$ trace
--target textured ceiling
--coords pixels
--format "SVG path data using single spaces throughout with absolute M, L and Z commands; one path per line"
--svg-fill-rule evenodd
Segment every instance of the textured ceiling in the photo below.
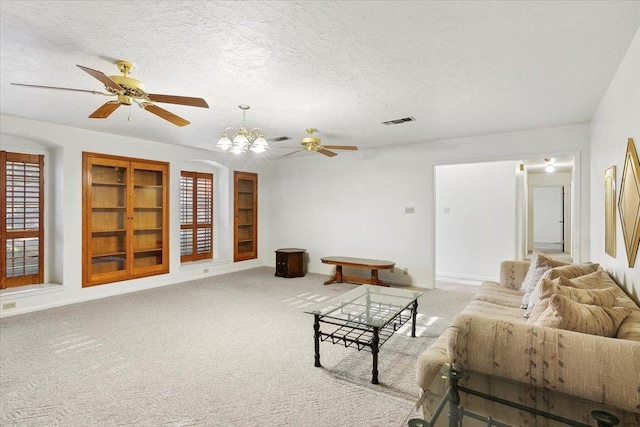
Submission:
M 248 104 L 247 125 L 262 127 L 268 138 L 286 135 L 295 139 L 271 145 L 295 147 L 307 127 L 316 127 L 325 144 L 352 144 L 367 148 L 585 122 L 589 121 L 640 25 L 640 2 L 536 2 L 444 2 L 362 1 L 334 2 L 90 1 L 1 1 L 0 113 L 65 125 L 183 145 L 212 149 L 224 128 L 239 125 L 242 117 L 238 104 Z M 106 100 L 91 94 L 11 86 L 12 82 L 102 91 L 102 85 L 77 67 L 76 63 L 111 75 L 118 74 L 114 60 L 123 59 L 137 64 L 131 76 L 143 81 L 149 93 L 204 97 L 211 109 L 158 104 L 193 123 L 181 129 L 139 108 L 122 107 L 106 120 L 86 118 Z M 396 126 L 383 126 L 380 122 L 413 115 L 416 121 Z

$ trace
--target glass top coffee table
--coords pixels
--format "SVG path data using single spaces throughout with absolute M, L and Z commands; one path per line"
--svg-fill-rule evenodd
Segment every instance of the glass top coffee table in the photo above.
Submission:
M 372 383 L 378 385 L 378 353 L 381 346 L 403 325 L 410 319 L 412 320 L 411 336 L 415 338 L 417 308 L 418 304 L 417 300 L 424 292 L 366 285 L 362 285 L 357 288 L 353 289 L 330 301 L 317 306 L 304 312 L 314 315 L 315 367 L 321 367 L 320 360 L 320 342 L 328 341 L 332 343 L 355 348 L 359 351 L 364 350 L 371 351 L 373 356 Z
M 500 421 L 505 415 L 505 409 L 514 408 L 518 413 L 518 421 L 516 425 L 544 425 L 580 427 L 589 427 L 595 423 L 600 427 L 613 427 L 620 424 L 620 420 L 614 415 L 599 409 L 597 403 L 574 397 L 570 397 L 570 403 L 574 408 L 579 405 L 578 412 L 581 416 L 581 420 L 591 419 L 591 423 L 573 420 L 559 414 L 550 412 L 526 405 L 513 396 L 507 399 L 473 389 L 465 384 L 474 373 L 465 374 L 462 370 L 445 363 L 440 370 L 429 387 L 442 392 L 442 397 L 433 403 L 437 405 L 430 408 L 430 416 L 428 420 L 422 419 L 421 408 L 427 395 L 423 394 L 422 398 L 415 405 L 403 424 L 409 427 L 428 427 L 443 426 L 458 427 L 486 425 L 488 427 L 511 427 L 515 424 Z M 479 413 L 476 406 L 464 407 L 461 401 L 461 394 L 475 397 L 474 405 L 478 405 L 480 400 L 488 401 L 493 403 L 494 417 Z M 557 410 L 563 403 L 557 402 L 558 406 L 552 405 Z

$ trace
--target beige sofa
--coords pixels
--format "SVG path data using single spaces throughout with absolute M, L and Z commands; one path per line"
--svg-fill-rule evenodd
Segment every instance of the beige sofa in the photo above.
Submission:
M 591 410 L 604 410 L 618 417 L 622 426 L 640 426 L 640 308 L 627 295 L 622 292 L 610 276 L 600 268 L 605 286 L 615 286 L 617 296 L 612 307 L 625 307 L 630 309 L 617 330 L 617 337 L 611 338 L 527 323 L 521 304 L 524 297 L 520 287 L 529 269 L 529 261 L 506 261 L 501 264 L 500 283 L 484 282 L 475 297 L 442 335 L 419 357 L 417 367 L 417 380 L 421 390 L 425 421 L 429 419 L 445 391 L 444 381 L 435 379 L 443 364 L 450 363 L 464 371 L 463 385 L 473 389 L 590 425 L 598 425 L 590 415 Z M 472 396 L 461 394 L 461 405 L 467 409 L 512 425 L 555 425 L 552 421 L 536 422 L 529 413 Z M 440 425 L 445 425 L 445 416 L 441 416 Z

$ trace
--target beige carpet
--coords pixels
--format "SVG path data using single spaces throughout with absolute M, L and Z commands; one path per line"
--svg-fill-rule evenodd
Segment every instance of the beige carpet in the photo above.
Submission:
M 321 369 L 313 366 L 313 317 L 303 311 L 320 298 L 335 297 L 358 285 L 348 284 L 323 285 L 326 276 L 310 274 L 303 278 L 287 279 L 274 277 L 272 267 L 256 269 L 22 315 L 5 318 L 0 321 L 0 426 L 401 426 L 418 398 L 415 371 L 416 358 L 446 327 L 451 318 L 467 304 L 473 294 L 444 290 L 429 290 L 419 299 L 418 336 L 411 339 L 408 327 L 401 330 L 384 344 L 379 355 L 380 385 L 371 384 L 371 353 L 321 342 Z

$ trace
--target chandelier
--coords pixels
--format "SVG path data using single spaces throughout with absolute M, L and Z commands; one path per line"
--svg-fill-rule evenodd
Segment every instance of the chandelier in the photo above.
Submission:
M 229 127 L 225 129 L 223 134 L 215 146 L 225 151 L 229 151 L 235 154 L 240 154 L 250 150 L 256 153 L 261 153 L 270 147 L 264 137 L 262 130 L 259 128 L 254 128 L 249 131 L 246 126 L 245 119 L 246 111 L 251 107 L 247 105 L 241 105 L 237 107 L 243 111 L 243 118 L 241 127 L 233 134 L 233 138 L 230 140 L 229 133 L 234 133 L 234 128 Z

